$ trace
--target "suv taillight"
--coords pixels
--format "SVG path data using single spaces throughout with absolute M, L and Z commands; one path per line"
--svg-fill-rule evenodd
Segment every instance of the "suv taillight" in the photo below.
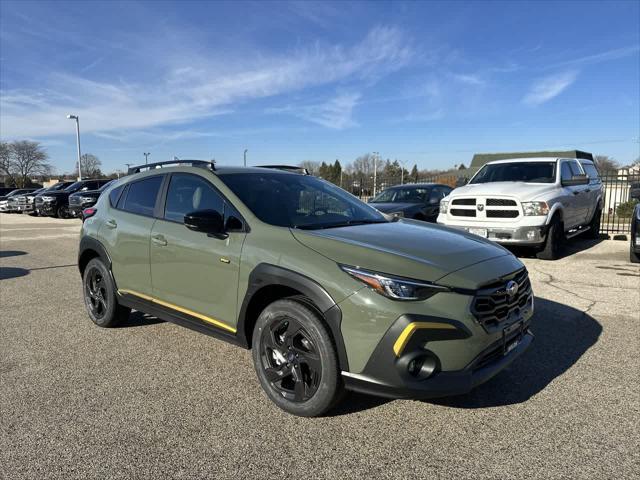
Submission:
M 87 219 L 93 216 L 97 213 L 97 209 L 92 207 L 88 208 L 87 208 L 82 211 L 82 218 L 83 222 Z

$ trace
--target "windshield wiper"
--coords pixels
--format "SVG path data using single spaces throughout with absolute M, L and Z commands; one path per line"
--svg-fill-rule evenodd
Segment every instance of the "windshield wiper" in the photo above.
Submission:
M 386 220 L 349 220 L 349 221 L 326 224 L 308 224 L 294 225 L 293 228 L 305 230 L 325 229 L 367 224 L 390 223 Z

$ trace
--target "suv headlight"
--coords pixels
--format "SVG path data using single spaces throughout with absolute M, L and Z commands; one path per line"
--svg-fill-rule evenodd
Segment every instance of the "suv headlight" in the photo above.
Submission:
M 383 274 L 344 265 L 340 265 L 341 269 L 356 279 L 367 285 L 378 293 L 388 298 L 395 300 L 413 301 L 420 300 L 425 300 L 438 293 L 449 290 L 448 288 L 427 282 Z
M 546 202 L 523 202 L 522 204 L 523 212 L 525 216 L 538 216 L 547 215 L 549 212 L 549 208 Z
M 43 201 L 50 202 L 55 200 L 55 197 L 51 196 L 42 196 L 41 198 Z
M 448 209 L 448 205 L 449 201 L 447 200 L 441 200 L 439 206 L 439 213 L 444 214 L 446 214 Z

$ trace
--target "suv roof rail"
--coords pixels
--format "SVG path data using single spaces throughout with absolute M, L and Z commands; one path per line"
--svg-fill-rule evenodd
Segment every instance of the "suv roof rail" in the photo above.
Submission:
M 158 162 L 128 167 L 128 174 L 140 173 L 142 170 L 159 168 L 164 166 L 175 165 L 190 165 L 196 167 L 204 168 L 208 168 L 215 171 L 215 161 L 198 160 L 186 159 L 178 159 L 177 156 L 174 160 Z
M 260 165 L 256 168 L 266 168 L 275 169 L 293 172 L 298 173 L 305 175 L 311 175 L 305 167 L 288 165 Z

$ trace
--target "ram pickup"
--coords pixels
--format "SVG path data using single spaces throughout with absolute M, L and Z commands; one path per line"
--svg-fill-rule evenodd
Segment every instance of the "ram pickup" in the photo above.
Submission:
M 464 230 L 504 245 L 522 245 L 537 248 L 537 258 L 550 260 L 558 258 L 564 239 L 586 232 L 595 239 L 598 235 L 603 202 L 603 186 L 596 167 L 591 160 L 568 158 L 522 158 L 488 162 L 472 178 L 466 186 L 456 189 L 441 201 L 437 223 Z

